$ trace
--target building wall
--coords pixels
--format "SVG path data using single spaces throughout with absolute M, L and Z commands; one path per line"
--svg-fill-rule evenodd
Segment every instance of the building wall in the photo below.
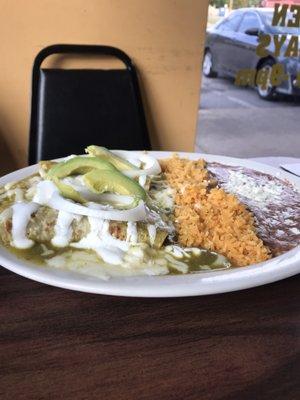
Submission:
M 159 149 L 182 150 L 189 151 L 193 150 L 199 98 L 201 60 L 206 22 L 208 0 L 60 0 L 0 0 L 0 174 L 26 165 L 29 126 L 31 71 L 34 56 L 45 46 L 57 43 L 105 44 L 120 47 L 132 57 L 140 73 L 148 122 L 154 148 Z

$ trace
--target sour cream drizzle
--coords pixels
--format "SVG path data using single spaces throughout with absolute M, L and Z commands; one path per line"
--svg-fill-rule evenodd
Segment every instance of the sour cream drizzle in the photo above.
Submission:
M 138 237 L 137 224 L 133 222 L 128 222 L 127 225 L 127 232 L 126 241 L 135 244 L 138 242 Z
M 91 191 L 86 187 L 81 176 L 74 177 L 67 177 L 61 180 L 62 182 L 70 186 L 75 190 L 80 193 L 85 200 L 92 202 L 97 202 L 99 203 L 104 202 L 112 205 L 127 206 L 133 204 L 134 200 L 132 196 L 115 194 L 116 193 L 104 193 L 98 194 Z
M 51 241 L 52 244 L 57 247 L 66 247 L 69 243 L 71 239 L 72 235 L 72 231 L 71 226 L 73 220 L 74 220 L 75 216 L 74 214 L 63 211 L 59 211 L 55 226 L 54 228 L 55 234 Z
M 31 216 L 39 208 L 38 204 L 32 202 L 28 203 L 24 202 L 15 203 L 12 207 L 12 237 L 11 246 L 21 249 L 26 249 L 32 247 L 34 244 L 34 242 L 26 237 L 26 229 Z
M 93 217 L 88 217 L 89 222 L 90 226 L 90 232 L 83 238 L 78 242 L 69 244 L 73 247 L 83 249 L 89 249 L 93 250 L 106 262 L 117 265 L 122 263 L 122 259 L 125 253 L 129 249 L 129 245 L 127 242 L 116 239 L 110 235 L 109 230 L 109 221 Z

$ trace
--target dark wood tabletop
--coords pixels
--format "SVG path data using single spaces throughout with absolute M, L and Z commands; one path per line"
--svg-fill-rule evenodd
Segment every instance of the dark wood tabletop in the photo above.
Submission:
M 232 293 L 202 297 L 163 299 L 148 299 L 113 297 L 81 293 L 55 288 L 28 280 L 1 268 L 0 273 L 0 332 L 0 393 L 1 400 L 70 399 L 103 399 L 204 400 L 216 399 L 261 400 L 300 400 L 300 276 L 257 288 Z

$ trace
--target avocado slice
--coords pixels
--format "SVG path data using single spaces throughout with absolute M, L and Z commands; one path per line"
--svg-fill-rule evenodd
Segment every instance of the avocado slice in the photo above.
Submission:
M 144 189 L 134 180 L 127 177 L 117 170 L 97 170 L 95 169 L 85 174 L 83 178 L 86 185 L 90 190 L 96 193 L 111 192 L 117 193 L 119 194 L 133 196 L 138 199 L 146 200 L 147 195 Z
M 146 200 L 147 195 L 144 189 L 134 180 L 124 175 L 108 161 L 99 157 L 86 157 L 78 156 L 63 162 L 58 163 L 51 167 L 47 174 L 47 178 L 52 180 L 56 185 L 64 197 L 69 198 L 77 202 L 83 203 L 86 201 L 75 189 L 60 180 L 70 175 L 75 175 L 82 174 L 84 182 L 89 189 L 95 193 L 112 192 L 132 196 L 138 199 Z
M 85 150 L 88 154 L 99 157 L 104 160 L 108 161 L 112 164 L 118 169 L 122 171 L 123 170 L 125 170 L 138 169 L 138 168 L 126 160 L 118 156 L 107 149 L 107 148 L 99 146 L 93 145 L 89 145 Z
M 84 204 L 86 201 L 73 187 L 63 182 L 60 179 L 56 178 L 52 178 L 53 181 L 59 190 L 63 197 L 68 198 L 76 202 Z
M 88 157 L 78 156 L 68 160 L 58 163 L 51 167 L 46 176 L 50 179 L 55 177 L 58 178 L 63 178 L 70 175 L 81 174 L 87 173 L 93 169 L 116 170 L 116 168 L 109 162 L 99 157 Z

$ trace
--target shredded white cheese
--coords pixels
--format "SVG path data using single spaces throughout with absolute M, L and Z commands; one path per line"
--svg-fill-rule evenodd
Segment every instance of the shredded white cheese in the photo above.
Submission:
M 276 182 L 268 181 L 258 181 L 252 177 L 242 173 L 239 171 L 229 171 L 229 178 L 226 183 L 225 188 L 228 192 L 248 198 L 262 204 L 266 204 L 274 200 L 275 197 L 279 197 L 283 190 L 283 186 L 282 186 Z

